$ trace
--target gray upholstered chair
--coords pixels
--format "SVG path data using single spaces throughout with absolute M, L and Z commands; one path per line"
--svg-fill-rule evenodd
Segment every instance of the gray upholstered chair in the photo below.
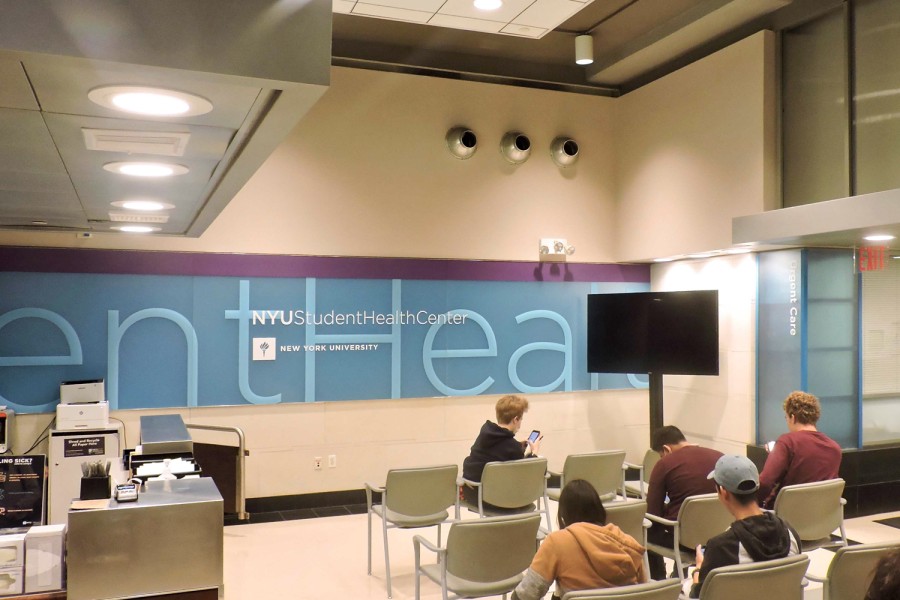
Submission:
M 507 594 L 515 589 L 532 560 L 537 548 L 536 540 L 541 518 L 539 513 L 523 514 L 453 522 L 448 533 L 446 547 L 435 546 L 419 535 L 414 536 L 415 576 L 415 598 L 419 600 L 421 592 L 420 575 L 424 575 L 441 586 L 442 598 L 448 600 L 452 594 L 457 598 L 473 598 Z M 422 546 L 437 554 L 437 564 L 422 564 Z
M 638 479 L 634 480 L 625 480 L 625 489 L 626 493 L 632 496 L 646 499 L 649 487 L 650 477 L 654 466 L 661 458 L 659 454 L 651 449 L 647 449 L 641 464 L 630 463 L 626 461 L 624 464 L 626 468 L 638 470 Z
M 682 590 L 682 581 L 676 578 L 631 585 L 599 589 L 575 591 L 569 592 L 563 595 L 562 600 L 677 600 Z
M 465 506 L 478 513 L 482 517 L 497 516 L 536 511 L 542 511 L 546 518 L 548 532 L 552 530 L 547 493 L 547 459 L 537 457 L 518 460 L 501 462 L 489 462 L 485 466 L 480 483 L 460 478 L 460 483 L 477 489 L 478 495 L 476 505 L 464 501 Z
M 712 569 L 707 575 L 699 596 L 700 600 L 758 600 L 762 597 L 771 600 L 804 600 L 804 578 L 809 562 L 809 557 L 803 554 L 798 554 L 780 559 L 734 565 Z
M 385 486 L 366 484 L 368 530 L 368 574 L 372 575 L 372 515 L 378 515 L 382 521 L 387 593 L 388 598 L 392 598 L 392 591 L 387 530 L 391 528 L 416 528 L 437 526 L 437 544 L 441 539 L 441 524 L 449 519 L 448 507 L 455 506 L 454 518 L 459 519 L 459 496 L 457 483 L 458 465 L 443 465 L 430 467 L 395 469 L 388 471 Z M 373 504 L 373 493 L 382 493 L 381 504 Z
M 839 548 L 835 553 L 830 563 L 824 579 L 808 573 L 807 579 L 823 582 L 823 600 L 852 600 L 864 598 L 871 581 L 876 565 L 883 555 L 899 547 L 897 542 L 877 544 L 864 544 Z
M 779 490 L 775 500 L 774 509 L 775 514 L 785 520 L 798 532 L 802 545 L 802 551 L 806 552 L 817 548 L 831 546 L 847 546 L 847 540 L 844 528 L 844 506 L 847 502 L 842 497 L 845 483 L 842 478 L 824 481 L 786 486 Z M 840 540 L 831 540 L 831 533 L 836 530 L 840 530 Z
M 630 500 L 623 502 L 610 503 L 603 505 L 606 511 L 607 523 L 613 523 L 644 546 L 647 547 L 647 531 L 650 526 L 650 522 L 646 517 L 647 503 L 643 500 Z M 645 575 L 649 578 L 649 563 L 646 551 L 643 558 Z
M 561 473 L 550 473 L 560 477 L 560 488 L 548 488 L 548 497 L 553 500 L 558 501 L 563 487 L 567 482 L 577 479 L 583 479 L 592 484 L 604 502 L 612 501 L 619 495 L 625 498 L 624 475 L 625 450 L 608 450 L 567 456 Z
M 653 522 L 672 528 L 674 533 L 674 542 L 672 547 L 648 543 L 647 548 L 662 556 L 674 559 L 679 577 L 684 577 L 684 567 L 695 563 L 695 551 L 682 551 L 679 547 L 694 548 L 699 544 L 704 546 L 710 538 L 725 531 L 734 520 L 732 516 L 718 499 L 717 494 L 713 493 L 686 497 L 679 510 L 678 519 L 674 521 L 653 515 L 647 513 L 647 518 Z

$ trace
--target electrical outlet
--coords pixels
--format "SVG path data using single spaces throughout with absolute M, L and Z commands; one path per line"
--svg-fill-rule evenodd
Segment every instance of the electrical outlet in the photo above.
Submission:
M 321 470 L 322 468 L 322 457 L 315 457 L 314 460 L 314 470 Z
M 328 456 L 328 467 L 331 468 L 336 468 L 337 464 L 337 459 L 335 454 L 332 454 Z

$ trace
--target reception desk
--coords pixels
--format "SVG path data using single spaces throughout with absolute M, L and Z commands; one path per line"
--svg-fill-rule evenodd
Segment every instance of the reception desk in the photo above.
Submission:
M 98 600 L 132 598 L 221 589 L 223 584 L 223 499 L 211 478 L 148 482 L 136 502 L 119 503 L 111 499 L 107 508 L 69 511 L 68 520 L 67 545 L 68 600 Z

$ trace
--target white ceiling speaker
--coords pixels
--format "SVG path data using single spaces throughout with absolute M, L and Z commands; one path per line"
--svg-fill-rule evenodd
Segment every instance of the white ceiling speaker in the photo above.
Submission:
M 573 165 L 578 160 L 579 152 L 579 148 L 578 143 L 574 140 L 565 136 L 561 136 L 554 139 L 550 147 L 550 154 L 554 163 L 558 166 L 564 168 Z
M 531 144 L 530 140 L 525 134 L 518 132 L 508 132 L 503 137 L 501 141 L 500 148 L 501 153 L 507 161 L 513 164 L 520 164 L 524 162 L 529 158 L 531 151 Z
M 473 131 L 465 127 L 456 127 L 451 129 L 447 132 L 446 139 L 447 145 L 450 152 L 454 157 L 464 160 L 469 158 L 477 151 L 477 136 Z

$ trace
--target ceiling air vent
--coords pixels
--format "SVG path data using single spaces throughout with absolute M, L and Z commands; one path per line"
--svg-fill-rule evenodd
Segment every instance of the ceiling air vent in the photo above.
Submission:
M 149 224 L 162 224 L 167 223 L 169 219 L 169 215 L 151 215 L 124 213 L 119 213 L 109 212 L 110 221 L 115 222 L 140 223 Z
M 191 133 L 172 132 L 91 129 L 82 128 L 86 149 L 92 150 L 125 153 L 130 154 L 144 154 L 179 157 L 183 156 Z

